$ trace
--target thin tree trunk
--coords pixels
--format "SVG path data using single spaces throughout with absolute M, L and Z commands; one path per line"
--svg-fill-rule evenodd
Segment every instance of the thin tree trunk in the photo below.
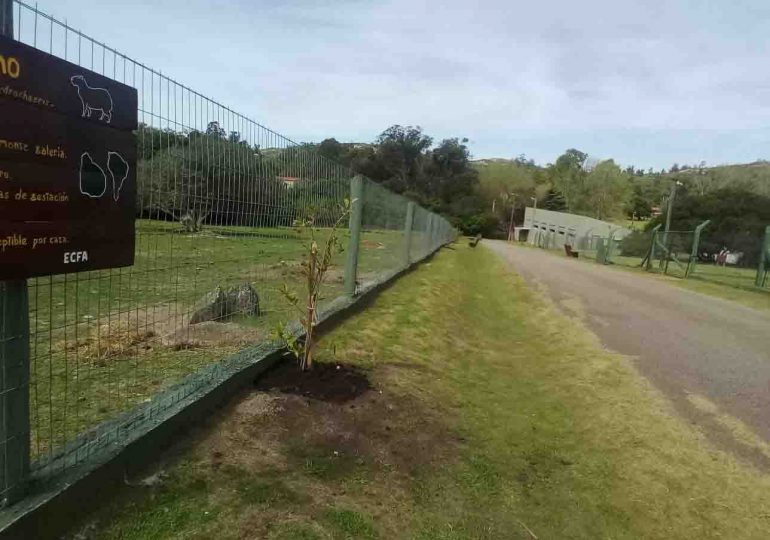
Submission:
M 304 356 L 301 368 L 304 371 L 312 368 L 313 330 L 315 323 L 315 314 L 317 294 L 316 281 L 316 277 L 318 262 L 318 255 L 317 246 L 313 243 L 310 254 L 307 278 L 308 286 L 308 300 L 305 331 L 306 334 L 305 339 Z

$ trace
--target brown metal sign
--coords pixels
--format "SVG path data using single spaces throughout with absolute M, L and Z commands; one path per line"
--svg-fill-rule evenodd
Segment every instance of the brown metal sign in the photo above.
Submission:
M 7 38 L 0 37 L 0 280 L 127 266 L 133 264 L 135 235 L 136 161 L 137 92 L 132 88 Z

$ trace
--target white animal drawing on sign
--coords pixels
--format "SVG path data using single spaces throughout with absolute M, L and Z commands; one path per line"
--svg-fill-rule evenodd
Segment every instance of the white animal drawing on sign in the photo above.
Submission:
M 96 111 L 100 112 L 99 120 L 104 121 L 109 124 L 112 118 L 113 102 L 111 95 L 107 89 L 93 87 L 89 86 L 84 76 L 80 75 L 70 77 L 71 84 L 77 89 L 77 93 L 82 105 L 82 116 L 90 118 L 92 113 Z
M 130 168 L 128 163 L 119 153 L 109 150 L 107 167 L 112 177 L 113 185 L 113 197 L 115 201 L 119 200 L 121 190 L 125 181 L 128 177 Z
M 84 152 L 81 156 L 80 160 L 79 183 L 79 188 L 81 193 L 91 198 L 101 198 L 106 191 L 107 185 L 107 179 L 104 170 L 96 163 L 88 152 Z

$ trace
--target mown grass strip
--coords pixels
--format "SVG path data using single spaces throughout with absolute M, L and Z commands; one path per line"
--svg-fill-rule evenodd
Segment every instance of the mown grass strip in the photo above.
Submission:
M 383 450 L 402 452 L 402 459 L 381 458 L 377 452 L 354 461 L 331 458 L 334 445 L 312 447 L 313 464 L 322 458 L 323 470 L 297 465 L 299 456 L 306 462 L 308 453 L 275 438 L 269 426 L 288 432 L 289 443 L 317 422 L 324 434 L 342 414 L 360 414 L 309 403 L 299 407 L 307 423 L 294 423 L 284 397 L 272 396 L 285 410 L 251 429 L 231 411 L 172 465 L 170 480 L 157 487 L 130 493 L 131 505 L 117 500 L 94 529 L 100 538 L 239 538 L 416 538 L 425 539 L 526 538 L 694 538 L 766 539 L 770 524 L 770 477 L 712 446 L 696 428 L 678 416 L 664 397 L 636 372 L 630 359 L 605 350 L 579 320 L 565 317 L 487 251 L 458 246 L 442 253 L 385 292 L 368 308 L 323 339 L 321 360 L 353 362 L 368 370 L 385 395 L 398 396 L 376 417 L 357 427 L 372 430 Z M 239 458 L 251 464 L 236 476 L 254 479 L 237 481 L 220 466 L 212 468 L 205 456 L 213 441 L 233 437 L 231 427 L 240 421 Z M 443 433 L 423 445 L 427 425 L 440 425 Z M 265 495 L 270 483 L 280 480 L 276 497 Z M 411 419 L 429 420 L 412 429 Z M 385 429 L 391 429 L 395 440 L 388 441 Z

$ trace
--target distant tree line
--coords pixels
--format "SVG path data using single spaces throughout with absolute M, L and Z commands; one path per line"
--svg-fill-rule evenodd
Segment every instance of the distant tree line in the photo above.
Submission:
M 311 209 L 319 225 L 335 216 L 337 206 L 349 194 L 349 180 L 345 171 L 336 164 L 324 160 L 311 148 L 304 146 L 262 149 L 243 140 L 238 132 L 225 132 L 217 122 L 210 122 L 205 132 L 194 131 L 184 134 L 142 125 L 137 133 L 138 163 L 137 179 L 138 189 L 138 212 L 140 217 L 180 222 L 189 232 L 196 232 L 205 224 L 252 226 L 288 226 Z M 287 180 L 296 180 L 290 188 Z
M 431 210 L 445 215 L 456 226 L 468 233 L 474 233 L 485 226 L 485 202 L 478 190 L 478 171 L 472 166 L 466 138 L 450 138 L 442 140 L 437 144 L 419 127 L 395 125 L 384 130 L 372 144 L 341 143 L 331 137 L 318 144 L 318 151 L 323 156 L 347 166 L 355 173 L 363 174 L 393 192 L 402 194 Z
M 207 223 L 260 226 L 288 225 L 310 208 L 321 222 L 335 213 L 340 200 L 348 195 L 350 176 L 361 173 L 391 191 L 409 197 L 429 209 L 447 216 L 463 233 L 504 236 L 512 220 L 521 224 L 524 208 L 536 202 L 540 208 L 586 215 L 607 221 L 646 220 L 647 230 L 661 221 L 673 183 L 680 183 L 674 215 L 674 227 L 688 231 L 707 218 L 713 221 L 703 239 L 738 251 L 755 240 L 770 221 L 770 164 L 762 162 L 746 165 L 707 168 L 703 162 L 695 166 L 674 165 L 667 171 L 642 170 L 632 166 L 621 168 L 612 159 L 599 161 L 574 148 L 567 150 L 552 163 L 541 167 L 523 155 L 510 159 L 472 161 L 467 138 L 446 138 L 437 143 L 419 127 L 395 125 L 386 129 L 371 143 L 342 143 L 333 138 L 284 148 L 260 148 L 245 141 L 237 131 L 226 132 L 217 122 L 210 122 L 205 131 L 178 132 L 141 126 L 137 133 L 138 157 L 139 215 L 177 221 L 193 232 Z M 383 196 L 369 201 L 369 219 L 388 227 L 397 227 L 401 216 L 394 215 Z
M 640 169 L 633 166 L 621 168 L 611 160 L 601 161 L 591 160 L 587 154 L 575 149 L 568 149 L 552 164 L 538 166 L 524 156 L 509 160 L 482 160 L 476 164 L 481 174 L 479 188 L 485 199 L 487 209 L 495 208 L 496 231 L 501 235 L 508 225 L 511 208 L 515 209 L 514 222 L 522 223 L 524 207 L 534 205 L 534 198 L 540 208 L 585 215 L 622 224 L 628 220 L 644 220 L 646 231 L 663 222 L 672 186 L 678 183 L 671 230 L 691 231 L 700 223 L 710 218 L 711 223 L 703 233 L 703 254 L 708 257 L 723 247 L 731 250 L 744 252 L 744 264 L 753 264 L 765 226 L 770 224 L 770 164 L 761 161 L 750 164 L 707 168 L 704 162 L 691 166 L 673 165 L 670 169 L 658 171 Z M 649 245 L 649 235 L 641 233 L 629 238 L 628 245 L 635 254 L 641 254 Z

